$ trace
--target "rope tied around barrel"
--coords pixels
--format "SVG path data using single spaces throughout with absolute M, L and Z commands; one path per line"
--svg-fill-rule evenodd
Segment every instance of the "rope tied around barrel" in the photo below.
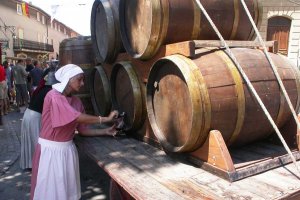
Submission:
M 200 0 L 195 0 L 197 4 L 207 19 L 222 43 L 224 45 L 225 51 L 232 60 L 233 61 L 250 90 L 259 104 L 264 113 L 268 119 L 279 138 L 292 160 L 299 174 L 300 174 L 300 171 L 297 164 L 296 160 L 284 139 L 279 129 L 275 123 L 267 109 L 259 96 L 251 82 L 239 63 L 221 34 L 204 7 L 201 3 Z M 289 105 L 289 107 L 295 119 L 297 125 L 297 129 L 299 129 L 300 128 L 300 124 L 297 117 L 294 109 L 285 89 L 280 77 L 277 71 L 273 62 L 268 53 L 265 45 L 256 26 L 248 9 L 244 1 L 245 0 L 241 0 L 241 1 L 250 21 L 251 21 L 253 27 L 258 37 L 260 42 L 264 48 L 264 52 L 270 64 L 279 83 L 281 89 Z

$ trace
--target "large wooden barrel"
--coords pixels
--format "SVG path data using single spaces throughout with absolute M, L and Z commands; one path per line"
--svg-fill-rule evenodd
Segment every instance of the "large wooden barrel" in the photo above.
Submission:
M 59 49 L 59 66 L 61 67 L 67 64 L 75 64 L 81 67 L 85 74 L 85 78 L 84 85 L 76 95 L 81 98 L 87 113 L 92 114 L 94 113 L 93 108 L 91 101 L 90 87 L 91 87 L 89 79 L 90 79 L 92 70 L 95 65 L 93 49 L 92 44 L 91 37 L 74 37 L 76 38 L 71 38 L 63 40 L 60 44 Z
M 110 84 L 109 79 L 105 71 L 101 65 L 97 66 L 92 70 L 91 77 L 90 82 L 91 80 L 90 86 L 91 84 L 91 98 L 94 110 L 96 115 L 106 116 L 110 113 L 112 104 L 111 101 L 111 97 Z
M 119 0 L 95 0 L 92 8 L 91 17 L 91 35 L 93 42 L 93 46 L 97 62 L 102 63 L 106 62 L 111 63 L 115 60 L 118 54 L 123 48 L 120 34 L 119 25 Z
M 154 56 L 162 44 L 167 44 L 190 40 L 198 39 L 205 40 L 218 39 L 218 38 L 207 20 L 194 0 L 124 0 L 120 2 L 120 23 L 121 35 L 124 47 L 129 54 L 136 58 L 144 59 L 148 59 Z M 201 0 L 202 3 L 225 39 L 236 40 L 252 40 L 254 32 L 240 1 L 236 0 Z M 259 0 L 246 0 L 247 5 L 255 22 L 259 26 L 262 15 L 262 7 Z
M 145 86 L 141 82 L 134 68 L 131 64 L 131 62 L 123 62 L 119 62 L 114 65 L 111 74 L 110 82 L 111 86 L 112 104 L 114 109 L 116 109 L 120 112 L 125 112 L 126 114 L 125 118 L 126 130 L 128 132 L 137 130 L 143 126 L 146 116 L 145 90 Z
M 175 55 L 163 58 L 157 61 L 151 69 L 147 86 L 147 106 L 148 116 L 153 130 L 156 136 L 165 149 L 169 151 L 176 152 L 193 151 L 202 145 L 206 139 L 210 130 L 219 130 L 228 146 L 239 146 L 268 137 L 273 131 L 272 127 L 263 112 L 245 84 L 234 64 L 227 54 L 219 50 L 202 54 L 191 60 L 180 55 Z M 282 127 L 291 115 L 269 63 L 261 51 L 252 49 L 241 49 L 237 48 L 232 50 L 234 54 L 252 83 L 268 110 L 278 126 Z M 299 111 L 299 97 L 300 93 L 299 88 L 299 74 L 295 68 L 287 59 L 275 54 L 271 54 L 294 107 Z

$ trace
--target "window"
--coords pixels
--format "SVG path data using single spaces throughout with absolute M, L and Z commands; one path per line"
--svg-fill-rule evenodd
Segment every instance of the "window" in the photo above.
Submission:
M 37 12 L 37 21 L 40 21 L 40 14 L 41 13 Z
M 53 28 L 53 22 L 51 20 L 51 28 Z
M 17 14 L 22 15 L 22 8 L 21 4 L 17 4 Z
M 55 23 L 54 22 L 55 30 L 57 30 L 57 24 Z
M 64 28 L 64 34 L 66 34 L 66 28 Z
M 51 45 L 53 45 L 53 39 L 51 39 Z
M 42 15 L 42 24 L 45 24 L 45 17 L 46 16 Z
M 60 32 L 61 31 L 60 26 L 59 24 L 58 26 L 58 31 Z
M 24 30 L 20 28 L 18 30 L 18 38 L 23 39 L 24 39 Z

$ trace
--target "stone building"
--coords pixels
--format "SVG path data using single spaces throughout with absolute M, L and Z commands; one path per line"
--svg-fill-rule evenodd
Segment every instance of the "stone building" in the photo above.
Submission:
M 59 51 L 59 45 L 62 40 L 71 37 L 78 36 L 80 35 L 64 24 L 56 20 L 51 21 L 51 16 L 41 9 L 31 4 L 28 4 L 20 0 L 2 0 L 0 3 L 0 28 L 1 60 L 8 59 L 14 60 L 18 58 L 24 58 L 29 57 L 41 60 L 57 59 Z
M 279 51 L 286 56 L 300 67 L 299 57 L 300 37 L 300 0 L 261 0 L 263 7 L 262 23 L 261 24 L 260 29 L 263 39 L 268 40 L 279 40 Z

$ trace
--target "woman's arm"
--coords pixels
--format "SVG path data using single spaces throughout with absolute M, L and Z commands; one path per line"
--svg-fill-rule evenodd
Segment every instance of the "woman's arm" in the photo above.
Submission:
M 89 128 L 87 129 L 79 130 L 79 134 L 83 136 L 106 136 L 104 135 L 109 136 L 115 136 L 117 132 L 115 128 L 115 125 L 112 126 L 112 127 L 100 129 L 93 129 Z
M 113 122 L 113 121 L 118 114 L 118 112 L 116 111 L 112 111 L 108 117 L 96 116 L 86 114 L 82 113 L 76 120 L 78 123 L 87 124 L 95 124 L 99 123 L 100 124 L 102 123 Z

